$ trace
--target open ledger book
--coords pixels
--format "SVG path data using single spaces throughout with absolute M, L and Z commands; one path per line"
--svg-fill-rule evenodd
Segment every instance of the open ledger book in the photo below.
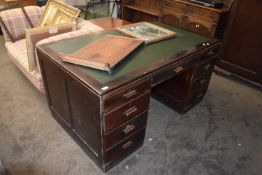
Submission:
M 97 40 L 70 54 L 66 54 L 62 53 L 59 54 L 61 58 L 63 61 L 71 63 L 89 67 L 102 70 L 107 71 L 110 73 L 114 67 L 130 53 L 140 45 L 143 43 L 143 40 L 128 37 L 112 35 L 107 35 Z

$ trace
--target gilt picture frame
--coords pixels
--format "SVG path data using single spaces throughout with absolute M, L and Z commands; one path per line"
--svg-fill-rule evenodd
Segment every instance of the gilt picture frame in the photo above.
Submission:
M 64 3 L 60 1 L 56 0 L 49 0 L 47 3 L 44 13 L 38 25 L 38 27 L 40 27 L 54 25 L 71 22 L 74 22 L 78 16 L 80 12 L 80 10 Z
M 139 22 L 134 24 L 126 25 L 118 28 L 116 29 L 123 33 L 128 35 L 139 39 L 144 40 L 145 44 L 151 43 L 170 38 L 176 36 L 176 34 L 175 32 L 158 26 L 147 22 Z

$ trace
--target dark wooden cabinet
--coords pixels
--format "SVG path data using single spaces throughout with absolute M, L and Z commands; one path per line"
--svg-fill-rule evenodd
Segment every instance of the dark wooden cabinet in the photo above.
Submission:
M 161 21 L 165 21 L 169 20 L 170 15 L 175 16 L 176 20 L 173 25 L 177 26 L 184 29 L 200 34 L 204 36 L 211 37 L 222 38 L 225 26 L 227 21 L 227 17 L 229 13 L 229 8 L 227 5 L 220 9 L 211 8 L 192 3 L 188 0 L 163 0 L 162 4 L 160 7 Z
M 200 34 L 204 36 L 211 37 L 222 38 L 224 31 L 225 26 L 227 22 L 227 18 L 229 13 L 229 1 L 227 1 L 226 6 L 221 9 L 216 9 L 203 6 L 192 3 L 188 0 L 127 0 L 122 0 L 122 8 L 123 10 L 122 15 L 123 19 L 134 22 L 143 21 L 153 21 L 160 20 L 165 22 L 170 23 L 170 16 L 172 16 L 172 25 Z
M 262 87 L 262 10 L 262 0 L 235 0 L 232 6 L 231 14 L 230 16 L 228 25 L 223 42 L 220 59 L 218 66 L 223 69 L 229 71 L 228 73 L 239 77 L 247 80 Z
M 160 15 L 160 2 L 161 4 L 162 0 L 122 0 L 122 18 L 125 20 L 133 22 L 148 21 L 157 21 Z

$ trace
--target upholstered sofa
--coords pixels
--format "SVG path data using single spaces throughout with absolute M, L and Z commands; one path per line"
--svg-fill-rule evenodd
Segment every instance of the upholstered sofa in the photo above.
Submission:
M 62 40 L 62 39 L 75 37 L 103 30 L 102 28 L 88 21 L 78 17 L 75 23 L 65 24 L 50 27 L 46 27 L 40 30 L 34 35 L 34 40 L 32 37 L 31 39 L 25 38 L 26 34 L 26 31 L 30 30 L 30 26 L 28 23 L 24 14 L 20 8 L 16 8 L 0 12 L 0 16 L 5 26 L 13 36 L 13 42 L 6 31 L 4 30 L 2 25 L 1 25 L 3 33 L 5 40 L 5 46 L 8 52 L 9 56 L 12 61 L 35 87 L 41 92 L 44 93 L 43 83 L 41 73 L 39 67 L 37 56 L 35 51 L 36 45 L 47 43 L 54 41 Z M 40 19 L 43 14 L 44 9 L 42 7 L 34 6 L 28 6 L 24 8 L 27 14 L 34 26 L 36 26 Z M 39 40 L 35 40 L 36 37 Z

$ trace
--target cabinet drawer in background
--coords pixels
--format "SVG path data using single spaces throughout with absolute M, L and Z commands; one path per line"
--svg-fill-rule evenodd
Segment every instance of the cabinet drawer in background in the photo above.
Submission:
M 161 9 L 161 13 L 162 15 L 160 17 L 160 21 L 166 24 L 174 26 L 181 28 L 186 29 L 186 25 L 185 25 L 187 18 L 187 16 L 182 13 L 177 13 L 173 11 L 171 11 L 168 9 Z
M 103 98 L 104 98 L 104 109 L 105 113 L 107 113 L 112 110 L 125 103 L 139 96 L 150 89 L 151 83 L 150 79 L 146 79 L 138 82 L 129 84 L 120 89 L 117 90 L 105 95 Z
M 105 134 L 104 139 L 104 147 L 107 149 L 111 147 L 119 142 L 123 139 L 129 136 L 135 132 L 143 128 L 145 128 L 147 121 L 147 111 L 143 113 L 132 119 L 127 122 L 124 123 L 109 133 Z
M 186 14 L 188 13 L 189 5 L 183 3 L 177 2 L 173 0 L 164 0 L 163 4 L 163 8 L 166 9 L 168 9 L 175 12 L 185 13 Z
M 142 145 L 144 140 L 145 134 L 145 128 L 142 129 L 133 134 L 129 137 L 125 139 L 117 145 L 116 146 L 111 148 L 110 150 L 106 151 L 105 156 L 105 161 L 107 165 L 113 164 L 116 163 L 127 156 L 133 152 Z
M 188 30 L 192 31 L 192 32 L 200 34 L 204 36 L 210 37 L 211 38 L 215 36 L 216 26 L 215 24 L 205 21 L 192 17 L 187 17 L 187 20 L 185 22 Z
M 142 112 L 148 111 L 149 105 L 150 96 L 150 92 L 145 92 L 145 93 L 138 97 L 132 100 L 118 108 L 105 114 L 104 117 L 104 131 L 107 132 L 118 126 L 124 122 L 125 122 L 139 114 L 144 113 Z
M 180 2 L 173 0 L 164 0 L 163 5 L 163 9 L 167 9 L 172 11 L 182 13 L 188 16 L 192 16 L 193 17 L 211 22 L 216 24 L 218 23 L 220 14 L 218 12 L 214 11 L 204 8 L 198 7 L 200 6 L 196 6 L 193 4 L 189 4 L 191 5 L 181 2 Z
M 217 24 L 219 20 L 220 14 L 217 12 L 207 9 L 198 7 L 199 6 L 194 6 L 190 5 L 192 6 L 188 6 L 188 15 L 204 20 L 206 20 L 213 23 Z
M 186 15 L 182 13 L 170 11 L 170 10 L 163 9 L 161 10 L 162 16 L 160 17 L 160 21 L 164 23 L 178 27 L 184 29 L 188 30 L 192 32 L 200 34 L 211 38 L 215 36 L 216 29 L 217 25 L 213 23 L 203 20 L 190 16 Z

